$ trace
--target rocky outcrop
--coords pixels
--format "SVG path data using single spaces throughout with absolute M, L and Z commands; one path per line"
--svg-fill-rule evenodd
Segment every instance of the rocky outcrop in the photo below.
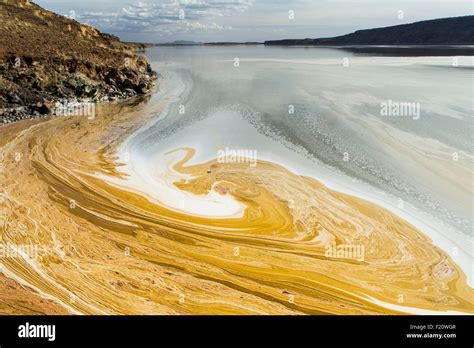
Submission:
M 54 114 L 57 106 L 68 101 L 84 101 L 95 102 L 127 98 L 135 95 L 148 93 L 153 86 L 157 75 L 151 68 L 146 58 L 136 54 L 136 50 L 143 49 L 143 44 L 123 43 L 115 36 L 102 33 L 94 28 L 46 10 L 31 2 L 24 0 L 0 0 L 0 26 L 2 33 L 0 37 L 0 124 L 37 116 Z

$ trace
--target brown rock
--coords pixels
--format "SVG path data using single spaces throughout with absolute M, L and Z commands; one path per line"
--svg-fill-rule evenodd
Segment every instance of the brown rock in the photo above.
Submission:
M 58 101 L 65 98 L 125 98 L 135 93 L 124 93 L 125 88 L 130 88 L 136 93 L 143 94 L 148 92 L 156 76 L 145 57 L 131 53 L 131 49 L 143 47 L 143 45 L 123 43 L 115 36 L 102 33 L 95 29 L 46 10 L 31 2 L 20 0 L 10 1 L 0 0 L 0 106 L 6 114 L 19 106 L 24 107 L 23 113 L 32 113 L 47 114 L 53 110 L 53 104 L 44 101 Z

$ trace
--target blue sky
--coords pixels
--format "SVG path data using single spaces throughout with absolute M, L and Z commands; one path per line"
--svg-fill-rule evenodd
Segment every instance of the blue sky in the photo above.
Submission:
M 176 40 L 211 41 L 259 41 L 288 38 L 324 37 L 345 34 L 356 30 L 414 22 L 420 20 L 473 14 L 473 0 L 292 0 L 153 0 L 35 0 L 39 5 L 60 14 L 73 15 L 78 21 L 91 24 L 103 31 L 117 35 L 123 40 L 147 42 L 167 42 Z

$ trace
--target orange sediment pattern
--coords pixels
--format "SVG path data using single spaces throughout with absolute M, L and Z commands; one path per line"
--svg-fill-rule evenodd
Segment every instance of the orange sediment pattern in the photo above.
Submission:
M 115 155 L 117 147 L 151 112 L 142 110 L 145 106 L 115 106 L 102 107 L 97 118 L 59 118 L 22 129 L 5 127 L 0 130 L 2 137 L 3 168 L 0 193 L 1 243 L 15 245 L 37 245 L 48 251 L 32 257 L 25 255 L 0 258 L 3 272 L 36 295 L 46 298 L 69 313 L 110 314 L 354 314 L 415 313 L 421 311 L 474 313 L 474 291 L 467 285 L 465 275 L 446 253 L 432 244 L 431 240 L 413 226 L 387 210 L 367 201 L 331 190 L 312 178 L 299 176 L 275 163 L 260 161 L 254 167 L 244 163 L 219 163 L 215 160 L 195 165 L 186 164 L 194 155 L 193 149 L 179 149 L 187 155 L 172 168 L 190 178 L 174 183 L 178 189 L 200 195 L 213 190 L 232 197 L 245 207 L 244 216 L 232 218 L 214 218 L 194 216 L 163 206 L 139 193 L 123 189 L 97 177 L 96 173 L 126 180 Z M 327 253 L 342 246 L 353 247 L 364 254 Z M 165 105 L 165 100 L 155 106 L 158 110 Z

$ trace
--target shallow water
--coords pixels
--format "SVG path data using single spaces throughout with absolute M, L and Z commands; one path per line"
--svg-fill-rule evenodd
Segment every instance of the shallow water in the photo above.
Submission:
M 422 228 L 466 269 L 471 282 L 473 246 L 472 239 L 472 182 L 473 126 L 472 101 L 473 57 L 393 57 L 358 55 L 341 50 L 324 48 L 287 48 L 255 46 L 221 47 L 162 47 L 149 50 L 147 54 L 166 79 L 172 79 L 181 85 L 182 92 L 167 114 L 154 125 L 128 140 L 127 150 L 132 158 L 149 158 L 183 146 L 198 149 L 193 164 L 216 157 L 223 148 L 256 150 L 259 159 L 267 159 L 288 167 L 300 174 L 313 176 L 331 187 L 363 197 L 384 205 Z M 419 103 L 419 109 L 404 115 L 383 115 L 381 105 L 391 103 Z

